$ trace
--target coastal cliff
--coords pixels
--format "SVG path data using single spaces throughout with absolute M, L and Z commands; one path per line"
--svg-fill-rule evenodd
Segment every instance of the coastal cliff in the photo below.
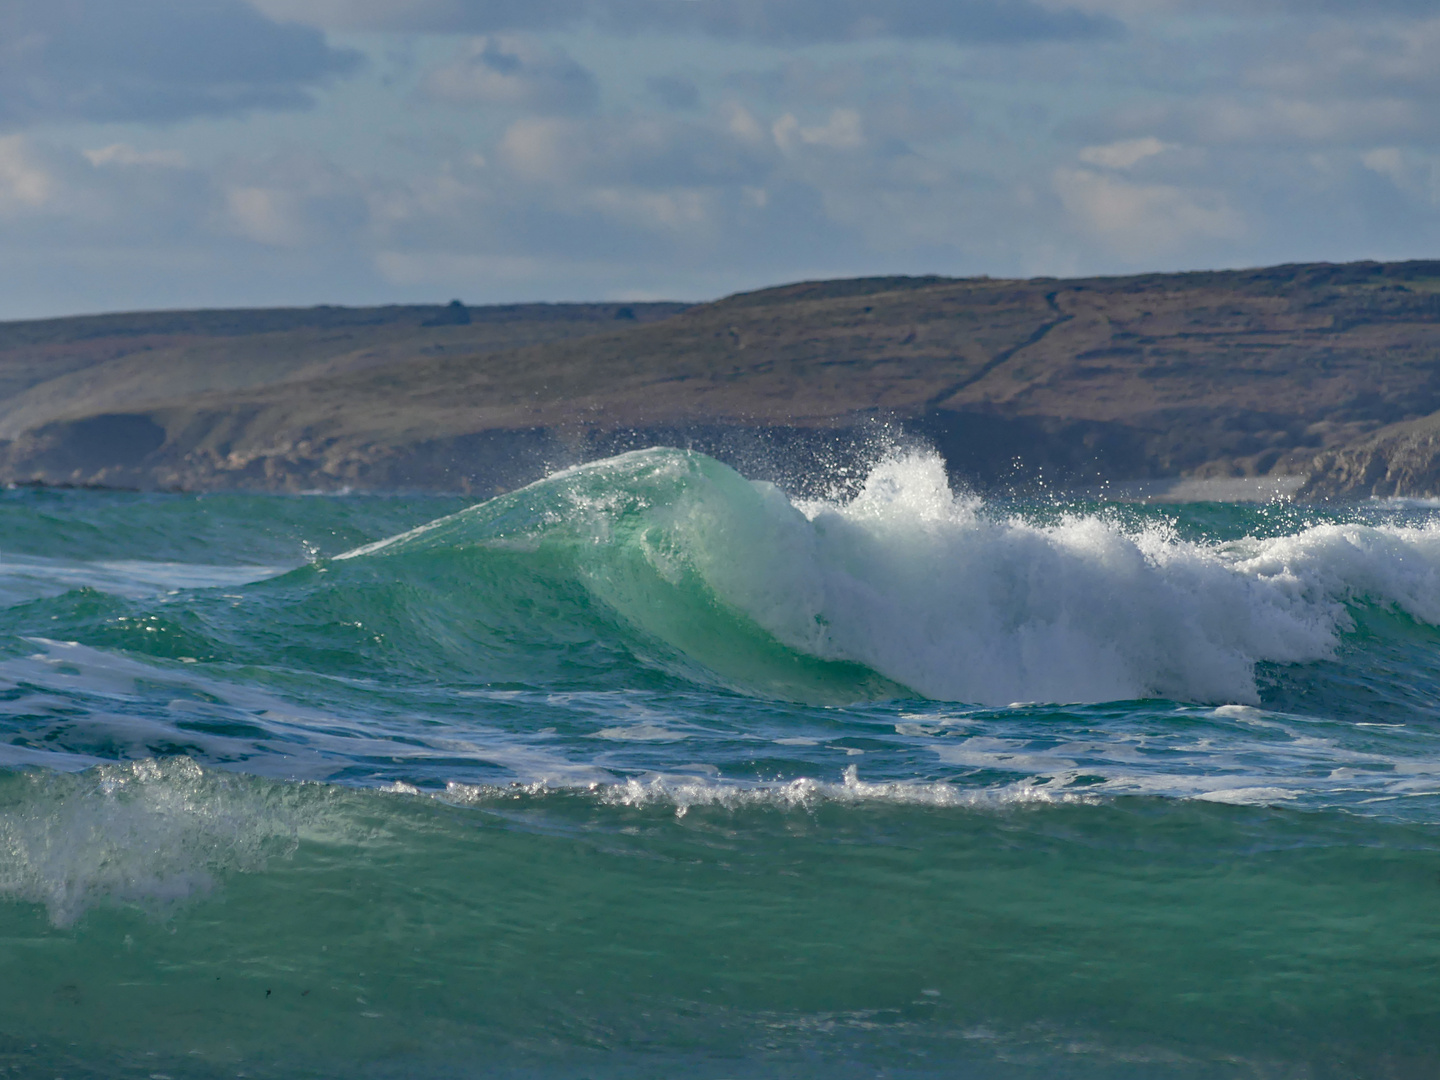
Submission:
M 433 489 L 489 493 L 530 481 L 554 466 L 653 442 L 692 445 L 782 479 L 786 461 L 823 456 L 840 463 L 890 439 L 922 439 L 942 451 L 956 479 L 982 489 L 1042 483 L 1077 487 L 1140 479 L 1302 476 L 1304 498 L 1437 494 L 1440 485 L 1440 262 L 1297 265 L 1255 270 L 1064 280 L 875 278 L 789 285 L 700 304 L 464 305 L 133 314 L 0 324 L 0 481 L 209 490 Z

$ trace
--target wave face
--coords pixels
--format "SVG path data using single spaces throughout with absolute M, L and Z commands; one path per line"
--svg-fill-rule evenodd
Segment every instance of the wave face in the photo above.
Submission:
M 0 493 L 0 1027 L 0 1070 L 45 1076 L 573 1077 L 1430 1077 L 1440 1065 L 1440 941 L 1432 915 L 1440 836 L 1440 510 L 1418 503 L 1329 510 L 1278 505 L 1153 507 L 978 499 L 951 491 L 937 457 L 897 454 L 836 498 L 803 501 L 698 454 L 657 448 L 579 467 L 480 505 L 442 498 L 203 496 L 27 491 Z
M 392 560 L 382 573 L 416 583 L 445 578 L 457 619 L 493 619 L 485 601 L 517 579 L 546 583 L 547 598 L 577 585 L 584 596 L 545 615 L 568 628 L 587 618 L 616 619 L 605 630 L 638 654 L 652 641 L 732 688 L 757 695 L 913 696 L 994 706 L 1015 702 L 1092 702 L 1149 698 L 1258 704 L 1257 663 L 1296 664 L 1330 658 L 1355 624 L 1351 608 L 1358 603 L 1392 607 L 1425 624 L 1440 622 L 1440 531 L 1434 526 L 1321 524 L 1284 536 L 1219 543 L 1182 539 L 1168 521 L 1129 522 L 1092 513 L 1058 513 L 1042 523 L 951 492 L 939 457 L 915 455 L 885 460 L 848 502 L 793 502 L 771 484 L 748 482 L 728 467 L 697 454 L 652 449 L 571 470 L 523 491 L 339 556 L 341 561 Z

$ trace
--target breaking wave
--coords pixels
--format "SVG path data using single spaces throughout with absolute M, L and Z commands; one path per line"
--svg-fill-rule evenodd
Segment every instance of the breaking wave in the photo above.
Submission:
M 1423 624 L 1440 624 L 1440 530 L 1431 525 L 1321 524 L 1281 537 L 1215 543 L 1182 539 L 1163 521 L 1129 526 L 1113 515 L 1076 512 L 1041 521 L 1006 513 L 950 489 L 940 457 L 916 453 L 883 461 L 850 500 L 801 502 L 697 453 L 658 449 L 636 452 L 559 473 L 533 486 L 341 556 L 333 566 L 386 562 L 412 582 L 437 561 L 463 559 L 471 570 L 471 596 L 484 592 L 484 609 L 517 608 L 517 578 L 549 578 L 586 595 L 591 622 L 609 612 L 632 651 L 661 665 L 754 694 L 810 699 L 912 696 L 993 705 L 1021 702 L 1090 702 L 1154 698 L 1208 702 L 1257 703 L 1256 664 L 1302 664 L 1331 657 L 1354 622 L 1355 605 L 1391 606 Z M 510 632 L 560 633 L 536 624 L 547 615 L 573 627 L 580 619 L 520 597 L 533 622 Z

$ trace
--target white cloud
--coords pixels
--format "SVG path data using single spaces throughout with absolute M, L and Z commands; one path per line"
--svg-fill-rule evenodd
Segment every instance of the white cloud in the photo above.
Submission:
M 97 167 L 108 165 L 124 167 L 131 166 L 149 166 L 165 168 L 186 168 L 189 163 L 187 156 L 180 150 L 164 150 L 142 151 L 124 143 L 116 143 L 101 148 L 83 151 L 84 157 Z
M 1405 151 L 1397 147 L 1379 147 L 1363 152 L 1360 156 L 1360 162 L 1365 169 L 1389 180 L 1399 192 L 1430 205 L 1440 205 L 1440 155 Z
M 375 215 L 372 200 L 378 186 L 343 170 L 317 153 L 293 150 L 262 159 L 231 161 L 221 166 L 209 179 L 222 206 L 214 225 L 224 232 L 264 246 L 296 250 L 308 246 L 362 247 L 369 237 Z
M 169 161 L 163 167 L 147 162 L 147 155 L 109 147 L 90 155 L 31 135 L 0 136 L 0 218 L 5 219 L 0 239 L 12 257 L 17 245 L 36 242 L 63 253 L 72 244 L 103 246 L 173 236 L 177 230 L 193 241 L 200 234 L 195 231 L 196 217 L 208 212 L 203 175 Z M 141 161 L 127 164 L 133 156 Z
M 1363 165 L 1372 171 L 1388 177 L 1400 184 L 1405 179 L 1405 172 L 1402 154 L 1398 148 L 1390 147 L 1373 149 L 1362 154 L 1361 159 Z
M 1165 184 L 1138 184 L 1087 169 L 1061 168 L 1054 173 L 1053 186 L 1072 222 L 1121 257 L 1136 261 L 1175 251 L 1194 239 L 1234 239 L 1243 234 L 1243 220 L 1221 193 L 1189 190 Z
M 864 144 L 863 128 L 860 113 L 853 109 L 835 109 L 825 125 L 806 127 L 801 125 L 793 113 L 785 113 L 773 123 L 772 131 L 776 144 L 783 151 L 791 153 L 802 146 L 815 146 L 840 150 L 856 150 Z
M 546 112 L 570 112 L 592 107 L 598 99 L 598 85 L 593 74 L 573 60 L 563 49 L 543 46 L 532 38 L 510 35 L 473 37 L 453 60 L 432 70 L 423 81 L 423 90 L 432 98 L 453 104 L 482 104 L 507 106 Z
M 500 157 L 511 170 L 527 178 L 541 180 L 559 180 L 576 169 L 582 156 L 589 156 L 582 129 L 572 121 L 555 118 L 524 118 L 513 123 L 506 130 L 499 145 Z
M 30 141 L 23 136 L 0 137 L 0 214 L 12 214 L 38 210 L 52 201 L 57 186 L 55 177 L 40 161 Z
M 609 217 L 641 228 L 671 231 L 692 231 L 716 224 L 717 194 L 709 191 L 690 189 L 663 191 L 617 188 L 602 188 L 591 192 L 586 199 L 587 204 Z
M 304 240 L 305 226 L 300 214 L 299 200 L 291 193 L 258 186 L 232 187 L 225 194 L 225 207 L 228 218 L 238 235 L 262 244 L 280 247 L 296 247 Z
M 751 144 L 762 143 L 766 137 L 763 127 L 750 110 L 739 103 L 727 103 L 724 110 L 728 115 L 726 128 L 729 133 L 739 139 Z
M 1146 158 L 1155 157 L 1171 147 L 1153 136 L 1148 137 L 1124 140 L 1108 144 L 1085 147 L 1079 153 L 1079 159 L 1085 163 L 1105 168 L 1122 170 L 1130 168 Z

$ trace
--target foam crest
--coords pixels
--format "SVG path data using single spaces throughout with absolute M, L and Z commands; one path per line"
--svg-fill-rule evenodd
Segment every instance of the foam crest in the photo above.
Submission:
M 912 807 L 958 808 L 994 808 L 1019 804 L 1094 801 L 1085 793 L 1054 790 L 1027 780 L 999 787 L 966 788 L 942 782 L 900 781 L 867 782 L 859 779 L 857 765 L 845 768 L 840 783 L 804 778 L 776 785 L 743 786 L 696 778 L 655 777 L 646 780 L 632 779 L 602 789 L 601 798 L 605 804 L 627 806 L 673 806 L 680 817 L 693 808 L 714 806 L 731 809 L 759 806 L 787 809 L 810 808 L 822 803 L 853 804 L 888 804 Z
M 768 520 L 690 538 L 700 570 L 716 591 L 788 646 L 820 658 L 860 663 L 930 698 L 994 704 L 1022 701 L 1079 702 L 1147 698 L 1256 703 L 1256 663 L 1301 663 L 1328 658 L 1352 622 L 1345 603 L 1364 600 L 1397 606 L 1417 619 L 1440 624 L 1440 532 L 1432 527 L 1321 525 L 1290 536 L 1222 545 L 1185 542 L 1163 524 L 1132 530 L 1099 515 L 1074 514 L 1048 524 L 991 515 L 977 499 L 950 494 L 938 456 L 912 455 L 883 462 L 851 502 L 790 505 L 766 492 L 760 504 Z
M 558 789 L 545 784 L 515 785 L 504 787 L 448 783 L 444 799 L 469 805 L 486 805 L 508 799 L 582 792 L 606 806 L 671 809 L 682 818 L 692 809 L 712 807 L 731 811 L 754 808 L 805 810 L 824 804 L 857 805 L 863 804 L 960 809 L 988 809 L 1023 804 L 1097 802 L 1092 792 L 1063 791 L 1029 779 L 998 787 L 969 788 L 943 782 L 860 780 L 857 766 L 846 767 L 839 782 L 804 777 L 781 783 L 746 783 L 688 775 L 657 775 L 631 778 L 610 784 L 593 784 L 584 789 Z M 420 794 L 418 789 L 400 789 L 409 794 Z

